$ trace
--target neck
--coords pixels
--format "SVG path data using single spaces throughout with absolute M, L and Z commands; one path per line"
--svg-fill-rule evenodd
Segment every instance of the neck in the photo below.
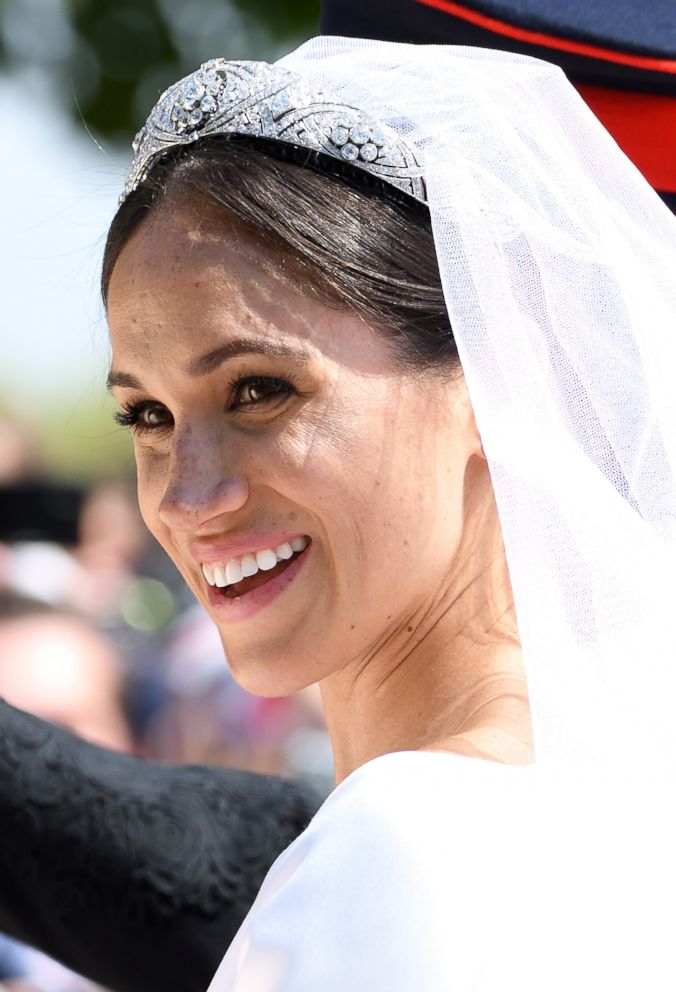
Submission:
M 445 751 L 511 764 L 526 764 L 533 761 L 532 733 L 527 687 L 501 540 L 497 553 L 492 556 L 492 564 L 473 575 L 456 575 L 411 630 L 411 624 L 388 632 L 384 647 L 353 661 L 323 681 L 321 687 L 327 723 L 332 740 L 337 784 L 363 763 L 388 752 L 403 750 Z M 473 555 L 467 561 L 487 560 Z
M 456 664 L 462 651 L 464 663 L 470 662 L 473 651 L 456 643 L 446 654 L 433 657 L 423 652 L 411 656 L 405 672 L 395 670 L 379 680 L 375 672 L 363 677 L 358 684 L 328 678 L 322 685 L 324 708 L 333 746 L 336 784 L 367 761 L 386 753 L 402 750 L 446 751 L 511 764 L 526 764 L 533 760 L 531 724 L 526 681 L 520 669 L 518 650 L 506 648 L 482 654 L 473 677 L 459 676 Z

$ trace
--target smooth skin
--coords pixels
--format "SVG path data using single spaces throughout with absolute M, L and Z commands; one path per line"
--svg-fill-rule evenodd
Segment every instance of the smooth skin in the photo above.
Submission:
M 217 624 L 234 675 L 245 689 L 263 695 L 287 694 L 319 681 L 333 745 L 337 782 L 371 758 L 396 750 L 442 750 L 518 764 L 533 761 L 530 714 L 507 569 L 490 478 L 465 383 L 460 372 L 413 374 L 395 358 L 384 330 L 368 327 L 361 317 L 328 307 L 307 285 L 297 267 L 214 207 L 166 200 L 149 215 L 122 250 L 110 282 L 108 310 L 113 352 L 111 383 L 116 400 L 132 422 L 141 511 L 147 525 Z M 283 531 L 308 535 L 312 543 L 298 576 L 274 600 L 250 618 L 226 624 L 210 610 L 206 582 L 190 547 L 197 540 L 221 541 L 237 533 Z

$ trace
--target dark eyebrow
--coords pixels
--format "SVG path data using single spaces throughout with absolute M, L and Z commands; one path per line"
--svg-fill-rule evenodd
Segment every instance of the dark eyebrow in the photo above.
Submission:
M 111 369 L 107 377 L 107 390 L 109 391 L 115 386 L 140 389 L 142 388 L 140 381 L 134 376 L 122 371 L 116 371 Z
M 227 360 L 245 354 L 257 354 L 277 358 L 289 358 L 301 361 L 308 361 L 309 355 L 307 351 L 277 342 L 272 342 L 263 338 L 258 339 L 246 338 L 233 340 L 189 362 L 185 369 L 188 375 L 195 378 L 210 373 Z
M 262 339 L 244 338 L 246 339 L 236 339 L 218 347 L 189 362 L 186 367 L 186 372 L 190 377 L 195 378 L 205 375 L 213 371 L 225 361 L 246 354 L 258 354 L 270 357 L 290 358 L 299 361 L 307 361 L 310 356 L 304 349 Z M 108 390 L 115 386 L 138 389 L 143 388 L 141 382 L 134 376 L 128 373 L 111 369 L 107 379 Z

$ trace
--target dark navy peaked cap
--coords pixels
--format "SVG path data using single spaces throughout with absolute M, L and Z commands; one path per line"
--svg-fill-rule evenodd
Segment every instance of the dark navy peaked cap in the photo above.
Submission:
M 600 120 L 665 200 L 676 210 L 676 0 L 461 0 L 322 0 L 321 33 L 419 43 L 460 44 L 513 51 L 545 59 L 561 66 Z

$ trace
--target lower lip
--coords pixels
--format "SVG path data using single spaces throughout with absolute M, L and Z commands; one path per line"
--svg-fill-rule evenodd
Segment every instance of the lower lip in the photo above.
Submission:
M 310 549 L 309 547 L 298 555 L 284 571 L 264 584 L 240 597 L 228 598 L 218 591 L 216 587 L 208 586 L 208 599 L 210 610 L 215 617 L 222 622 L 231 623 L 247 619 L 256 614 L 280 595 L 294 580 L 300 572 Z

